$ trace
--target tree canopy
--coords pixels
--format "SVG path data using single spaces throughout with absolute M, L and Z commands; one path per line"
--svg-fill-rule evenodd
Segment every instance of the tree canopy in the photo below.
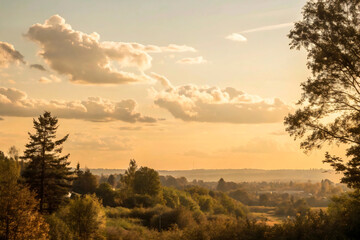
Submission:
M 360 23 L 360 0 L 309 0 L 303 10 L 303 19 L 295 24 L 289 35 L 291 49 L 306 49 L 308 60 L 307 66 L 313 74 L 307 81 L 302 83 L 302 96 L 298 103 L 299 109 L 293 114 L 288 115 L 285 119 L 286 130 L 296 139 L 302 139 L 301 147 L 307 151 L 317 148 L 321 148 L 325 143 L 332 144 L 344 144 L 348 145 L 347 154 L 348 160 L 346 164 L 342 158 L 327 153 L 324 162 L 330 163 L 337 171 L 343 172 L 345 176 L 342 181 L 353 187 L 360 188 L 360 106 Z
M 18 183 L 20 170 L 20 167 L 18 163 L 15 159 L 6 157 L 1 151 L 0 153 L 0 239 L 6 239 L 4 240 L 13 239 L 13 240 L 20 239 L 48 239 L 48 226 L 41 214 L 38 213 L 38 202 L 35 198 L 35 195 L 26 187 Z

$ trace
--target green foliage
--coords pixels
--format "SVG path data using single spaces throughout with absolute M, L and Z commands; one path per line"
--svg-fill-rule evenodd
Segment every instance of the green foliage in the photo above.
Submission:
M 131 158 L 128 169 L 125 172 L 121 177 L 120 181 L 125 188 L 127 192 L 132 193 L 134 187 L 134 183 L 135 173 L 137 170 L 137 165 L 135 160 Z
M 37 120 L 33 119 L 35 134 L 29 133 L 30 142 L 26 145 L 26 149 L 22 158 L 29 161 L 23 175 L 29 185 L 31 190 L 35 191 L 40 201 L 40 212 L 45 211 L 52 212 L 56 210 L 63 201 L 65 197 L 69 192 L 71 188 L 71 181 L 73 180 L 71 168 L 67 166 L 71 163 L 67 161 L 70 154 L 59 156 L 62 152 L 62 144 L 67 140 L 68 135 L 58 140 L 55 140 L 58 126 L 58 122 L 57 118 L 51 116 L 50 112 L 45 112 L 44 114 L 39 116 Z
M 359 227 L 360 223 L 360 190 L 355 191 L 347 194 L 343 194 L 339 196 L 333 198 L 328 210 L 330 218 L 335 222 L 336 228 L 340 232 L 344 234 L 344 238 L 351 239 L 360 239 L 360 231 Z
M 113 187 L 114 187 L 116 183 L 116 179 L 114 175 L 111 174 L 108 178 L 107 180 L 107 184 L 108 183 Z
M 285 201 L 281 203 L 277 206 L 276 213 L 277 215 L 288 216 L 295 216 L 298 214 L 302 214 L 306 213 L 310 209 L 307 203 L 304 199 L 300 199 L 295 202 L 293 200 L 289 201 Z
M 153 169 L 146 167 L 141 167 L 140 169 L 135 172 L 133 185 L 133 189 L 135 193 L 144 195 L 146 194 L 151 196 L 155 196 L 159 194 L 160 190 L 160 183 L 159 176 L 158 172 Z
M 295 139 L 302 138 L 301 147 L 307 151 L 321 147 L 325 143 L 345 144 L 349 147 L 347 151 L 348 162 L 344 163 L 342 158 L 327 153 L 324 161 L 334 167 L 336 171 L 344 173 L 343 183 L 347 183 L 349 187 L 360 188 L 360 145 L 360 127 L 359 123 L 360 115 L 360 84 L 359 77 L 360 67 L 359 63 L 360 57 L 360 31 L 358 27 L 360 22 L 360 5 L 358 0 L 309 0 L 303 10 L 303 20 L 296 23 L 294 28 L 289 34 L 291 48 L 307 50 L 308 56 L 308 67 L 312 73 L 312 77 L 302 84 L 303 94 L 298 104 L 299 108 L 294 114 L 290 114 L 285 118 L 286 129 Z
M 180 200 L 178 194 L 176 190 L 172 188 L 164 187 L 162 190 L 163 198 L 165 202 L 165 205 L 171 208 L 176 208 L 180 206 Z
M 49 236 L 50 240 L 73 240 L 74 238 L 74 236 L 68 225 L 59 217 L 58 217 L 55 213 L 48 216 L 47 215 L 46 221 L 49 225 Z
M 179 228 L 179 229 L 183 229 L 189 226 L 192 226 L 196 224 L 192 212 L 182 207 L 161 213 L 152 217 L 150 221 L 150 227 L 161 230 L 168 230 L 174 228 L 175 226 Z
M 99 186 L 96 190 L 96 196 L 100 199 L 101 199 L 104 206 L 108 206 L 113 207 L 117 206 L 119 203 L 118 195 L 116 191 L 112 189 L 112 186 L 108 183 L 103 183 L 99 185 Z
M 7 158 L 1 151 L 0 153 L 0 239 L 26 240 L 35 239 L 47 239 L 48 235 L 48 227 L 41 214 L 38 213 L 38 202 L 35 198 L 35 195 L 26 187 L 18 183 L 19 174 L 20 168 L 18 162 L 12 159 Z
M 81 194 L 91 194 L 95 193 L 98 183 L 96 176 L 91 173 L 89 169 L 86 169 L 85 172 L 79 171 L 78 170 L 77 178 L 74 180 L 73 185 L 72 187 L 74 192 Z
M 66 224 L 69 228 L 76 239 L 83 240 L 94 239 L 101 236 L 101 232 L 105 224 L 105 214 L 100 201 L 96 197 L 92 195 L 86 195 L 75 199 L 71 199 L 69 203 L 63 208 L 58 212 L 59 216 Z

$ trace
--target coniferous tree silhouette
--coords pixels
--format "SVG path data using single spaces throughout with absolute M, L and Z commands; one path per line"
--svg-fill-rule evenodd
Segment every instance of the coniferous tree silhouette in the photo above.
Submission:
M 22 159 L 27 160 L 28 163 L 24 171 L 23 176 L 32 190 L 36 192 L 39 203 L 40 212 L 46 211 L 51 213 L 57 209 L 71 188 L 71 182 L 73 179 L 73 173 L 68 165 L 69 165 L 68 159 L 70 154 L 59 156 L 62 152 L 62 145 L 67 139 L 69 135 L 66 136 L 58 140 L 55 139 L 58 126 L 58 118 L 51 116 L 51 112 L 46 112 L 42 115 L 40 115 L 38 119 L 33 119 L 34 129 L 37 131 L 33 134 L 29 133 L 30 142 L 26 146 Z

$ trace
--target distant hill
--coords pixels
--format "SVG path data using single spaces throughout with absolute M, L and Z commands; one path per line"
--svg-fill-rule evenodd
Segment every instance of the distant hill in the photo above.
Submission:
M 259 182 L 263 181 L 272 182 L 281 182 L 288 181 L 305 182 L 309 181 L 314 182 L 319 182 L 324 179 L 328 179 L 336 183 L 340 182 L 341 175 L 332 170 L 320 169 L 298 170 L 292 169 L 272 170 L 250 169 L 196 169 L 192 170 L 158 170 L 159 174 L 165 176 L 170 175 L 174 177 L 185 177 L 189 181 L 196 179 L 211 182 L 217 181 L 222 178 L 227 181 L 242 182 Z M 125 169 L 89 169 L 94 174 L 99 175 L 104 174 L 104 175 L 124 173 Z

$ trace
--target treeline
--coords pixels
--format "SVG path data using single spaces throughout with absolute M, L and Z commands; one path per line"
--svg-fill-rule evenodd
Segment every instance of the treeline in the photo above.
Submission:
M 159 177 L 155 172 L 145 168 L 137 168 L 135 161 L 131 161 L 129 168 L 120 181 L 121 185 L 115 188 L 109 183 L 102 183 L 98 186 L 96 177 L 89 172 L 76 171 L 72 187 L 74 193 L 72 197 L 66 198 L 56 211 L 50 214 L 39 213 L 39 202 L 34 194 L 26 186 L 20 176 L 20 166 L 16 156 L 5 156 L 2 152 L 0 156 L 1 184 L 1 239 L 190 239 L 319 239 L 356 239 L 360 234 L 358 229 L 360 209 L 359 201 L 360 193 L 357 191 L 334 198 L 327 213 L 307 211 L 274 226 L 270 226 L 263 222 L 256 221 L 246 217 L 247 212 L 244 206 L 228 197 L 226 193 L 208 189 L 198 186 L 188 186 L 181 190 L 171 187 L 164 187 L 160 185 Z M 150 180 L 153 173 L 155 177 L 148 182 L 157 186 L 148 190 L 135 184 L 140 179 Z M 88 182 L 96 183 L 94 188 L 87 188 L 84 179 L 96 179 Z M 115 207 L 109 207 L 108 200 Z

